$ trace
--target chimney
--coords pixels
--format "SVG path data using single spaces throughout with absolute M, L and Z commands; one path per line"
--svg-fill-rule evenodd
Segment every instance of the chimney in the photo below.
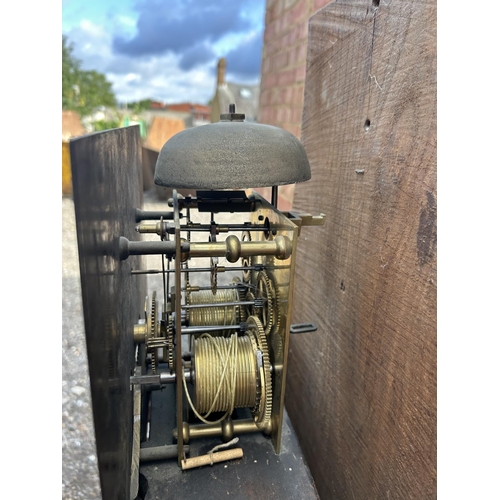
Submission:
M 226 61 L 225 57 L 218 60 L 217 71 L 217 84 L 218 86 L 224 84 L 225 82 Z

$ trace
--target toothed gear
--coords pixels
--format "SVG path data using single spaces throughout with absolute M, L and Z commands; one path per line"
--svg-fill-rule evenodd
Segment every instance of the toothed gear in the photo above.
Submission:
M 246 307 L 245 305 L 247 318 L 253 315 L 255 315 L 254 306 L 255 305 L 247 305 Z M 255 296 L 252 291 L 248 290 L 245 297 L 245 301 L 255 301 Z
M 156 291 L 153 291 L 151 304 L 150 325 L 150 338 L 153 339 L 158 336 L 157 319 L 157 310 Z M 157 350 L 158 349 L 154 348 L 151 353 L 151 363 L 152 373 L 156 375 L 157 363 Z
M 168 361 L 168 365 L 170 370 L 174 370 L 174 355 L 173 332 L 173 325 L 172 320 L 169 316 L 167 328 L 167 343 Z
M 186 270 L 185 274 L 185 286 L 186 290 L 185 297 L 185 301 L 186 305 L 190 305 L 191 303 L 191 290 L 189 278 L 189 273 L 187 270 L 189 269 L 188 262 L 188 261 L 181 263 L 182 268 Z M 185 310 L 186 316 L 186 320 L 189 324 L 189 315 L 190 311 L 191 310 L 187 309 Z M 190 241 L 190 237 L 188 237 L 188 241 Z
M 253 411 L 254 420 L 258 428 L 262 430 L 268 426 L 271 420 L 272 402 L 272 391 L 271 368 L 266 334 L 261 322 L 257 316 L 251 316 L 246 320 L 250 331 L 255 336 L 258 348 L 262 354 L 262 367 L 259 369 L 261 382 L 260 401 L 257 408 Z
M 279 328 L 280 318 L 278 307 L 279 302 L 277 288 L 273 279 L 264 271 L 260 271 L 257 277 L 257 288 L 260 292 L 262 298 L 266 299 L 266 300 L 262 309 L 262 322 L 266 335 L 268 335 L 272 332 L 276 332 Z
M 210 280 L 211 286 L 211 290 L 213 295 L 216 295 L 217 291 L 217 264 L 216 260 L 212 256 L 211 263 Z

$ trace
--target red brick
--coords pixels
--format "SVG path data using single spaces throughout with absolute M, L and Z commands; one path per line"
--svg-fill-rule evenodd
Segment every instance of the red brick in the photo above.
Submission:
M 293 46 L 290 50 L 289 62 L 290 66 L 295 66 L 297 62 L 298 45 L 294 47 Z
M 260 120 L 263 123 L 275 124 L 277 120 L 277 110 L 274 108 L 270 106 L 266 107 L 261 107 L 261 111 Z
M 263 57 L 267 57 L 266 58 L 271 56 L 278 46 L 275 39 L 271 40 L 269 40 L 264 42 L 263 49 Z
M 278 81 L 278 86 L 287 86 L 293 84 L 295 80 L 296 70 L 290 69 L 292 70 L 287 70 L 282 72 L 277 75 L 278 78 L 277 83 Z
M 265 48 L 267 45 L 268 51 L 268 55 L 270 56 L 274 54 L 280 50 L 283 46 L 287 46 L 283 42 L 283 36 L 281 36 L 277 35 L 274 39 L 269 41 L 264 44 Z
M 289 62 L 290 66 L 294 66 L 302 64 L 306 61 L 307 47 L 306 43 L 300 43 L 294 47 L 290 51 L 290 60 Z
M 273 71 L 275 70 L 279 70 L 287 66 L 288 64 L 288 51 L 283 46 L 283 49 L 275 55 L 272 58 L 272 67 Z
M 271 123 L 275 123 L 277 120 L 277 108 L 273 107 L 271 108 L 270 117 L 270 121 Z
M 271 69 L 271 58 L 267 57 L 268 58 L 263 58 L 262 67 L 262 75 L 267 74 Z
M 282 107 L 277 109 L 277 121 L 283 123 L 290 122 L 291 112 L 290 108 L 286 107 Z
M 287 25 L 291 26 L 298 23 L 298 21 L 304 17 L 307 13 L 307 3 L 303 1 L 298 3 L 298 4 L 287 12 L 285 17 Z
M 276 21 L 269 24 L 266 23 L 265 29 L 264 32 L 264 42 L 266 43 L 273 40 L 274 39 L 276 32 L 276 25 L 277 21 Z
M 324 6 L 329 3 L 331 3 L 332 0 L 314 0 L 314 10 L 315 12 Z
M 265 13 L 265 26 L 269 25 L 272 20 L 271 9 L 267 9 Z
M 269 108 L 263 106 L 260 99 L 259 98 L 260 117 L 260 121 L 263 123 L 268 123 L 269 119 Z
M 293 32 L 293 28 L 288 27 L 288 28 L 283 34 L 280 41 L 280 46 L 283 47 L 289 47 L 293 45 L 290 41 L 291 33 Z
M 291 118 L 290 120 L 292 124 L 300 124 L 302 120 L 302 114 L 303 106 L 300 106 L 292 108 L 291 113 Z
M 300 62 L 305 64 L 307 57 L 307 51 L 308 47 L 307 44 L 300 44 L 298 47 L 298 55 L 297 57 Z
M 271 73 L 266 75 L 262 78 L 262 83 L 261 88 L 263 89 L 276 87 L 278 83 L 278 77 L 279 75 L 275 73 Z
M 282 212 L 287 212 L 291 211 L 293 206 L 291 202 L 278 195 L 278 209 Z
M 304 86 L 305 85 L 301 84 L 294 87 L 293 103 L 297 105 L 303 105 L 304 95 Z
M 289 105 L 293 104 L 294 96 L 294 91 L 293 87 L 288 87 L 283 91 L 281 91 L 281 95 L 283 96 L 283 103 Z
M 270 104 L 273 106 L 279 104 L 281 104 L 281 92 L 279 89 L 275 88 L 271 90 L 273 91 L 272 92 Z
M 274 20 L 278 18 L 281 14 L 282 10 L 281 6 L 282 2 L 278 0 L 271 7 L 267 9 L 266 15 L 266 19 L 268 14 L 269 14 L 269 16 L 270 20 Z
M 285 19 L 282 16 L 275 21 L 274 20 L 275 30 L 276 35 L 279 35 L 283 30 L 286 26 L 284 24 Z
M 261 106 L 267 106 L 271 104 L 271 101 L 272 89 L 267 88 L 269 89 L 263 89 L 260 95 L 259 101 Z
M 300 125 L 299 125 L 287 123 L 281 127 L 295 135 L 296 137 L 300 139 L 301 127 Z
M 297 41 L 306 40 L 308 35 L 308 19 L 299 24 L 298 26 Z
M 301 82 L 305 81 L 306 71 L 306 66 L 304 61 L 304 64 L 296 69 L 295 77 L 295 81 L 300 82 Z
M 297 3 L 298 0 L 282 0 L 280 3 L 283 5 L 284 9 L 285 10 L 290 8 Z M 301 1 L 305 1 L 307 2 L 309 0 L 299 0 Z
M 258 193 L 265 199 L 269 201 L 271 200 L 272 190 L 272 188 L 270 187 L 266 187 L 262 188 L 255 188 L 254 190 Z
M 278 200 L 280 210 L 285 210 L 280 202 L 282 200 L 283 204 L 287 204 L 287 203 L 291 205 L 293 200 L 294 190 L 295 185 L 293 184 L 287 184 L 289 185 L 284 185 L 279 187 L 278 190 Z

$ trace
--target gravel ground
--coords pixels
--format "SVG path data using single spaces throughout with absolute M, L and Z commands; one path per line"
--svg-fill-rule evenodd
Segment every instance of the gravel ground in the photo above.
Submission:
M 86 500 L 101 499 L 92 411 L 82 305 L 74 206 L 72 198 L 65 197 L 62 202 L 62 364 L 62 498 L 70 500 Z

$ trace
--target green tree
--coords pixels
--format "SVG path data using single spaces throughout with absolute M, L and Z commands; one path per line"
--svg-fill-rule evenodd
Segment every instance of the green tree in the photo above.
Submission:
M 75 109 L 77 104 L 78 88 L 77 88 L 80 70 L 80 62 L 73 55 L 73 46 L 68 42 L 67 37 L 63 35 L 62 40 L 62 109 Z
M 134 113 L 137 114 L 150 109 L 151 105 L 152 99 L 144 99 L 139 101 L 127 103 L 127 108 Z
M 63 35 L 62 40 L 62 108 L 76 111 L 82 116 L 90 114 L 95 107 L 100 106 L 107 106 L 112 107 L 116 106 L 116 99 L 112 89 L 112 84 L 108 81 L 104 75 L 94 70 L 86 71 L 81 69 L 81 62 L 73 56 L 73 45 L 69 43 L 67 37 Z

